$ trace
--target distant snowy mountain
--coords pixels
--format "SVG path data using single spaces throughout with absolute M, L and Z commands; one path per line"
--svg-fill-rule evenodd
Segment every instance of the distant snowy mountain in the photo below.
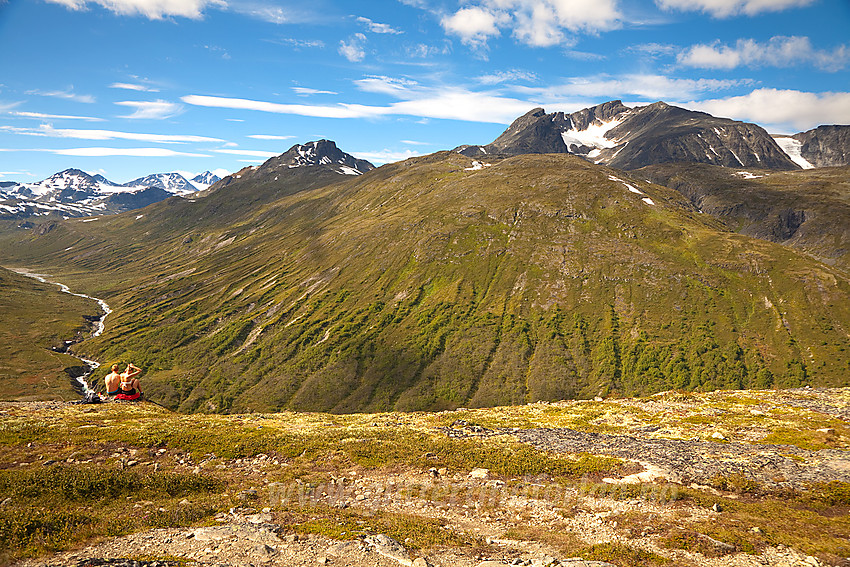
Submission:
M 198 190 L 202 190 L 207 188 L 213 184 L 221 180 L 221 178 L 209 171 L 207 171 L 196 176 L 190 180 L 198 189 Z
M 0 186 L 0 218 L 21 218 L 52 215 L 66 217 L 75 217 L 114 214 L 143 207 L 175 195 L 187 195 L 209 187 L 208 180 L 218 180 L 216 176 L 207 171 L 190 181 L 178 173 L 155 174 L 140 178 L 124 184 L 118 184 L 100 175 L 92 175 L 78 169 L 67 169 L 36 183 L 25 183 L 3 182 Z
M 195 185 L 179 173 L 173 172 L 171 173 L 159 173 L 141 177 L 124 184 L 124 186 L 131 187 L 137 187 L 142 186 L 159 188 L 176 195 L 183 195 L 192 193 L 198 190 Z

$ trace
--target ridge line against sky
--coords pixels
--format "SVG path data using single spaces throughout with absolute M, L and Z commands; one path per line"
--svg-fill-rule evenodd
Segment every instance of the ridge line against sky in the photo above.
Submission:
M 342 150 L 379 164 L 466 144 L 491 142 L 514 119 L 535 107 L 570 112 L 617 98 L 634 107 L 659 100 L 724 117 L 754 122 L 774 133 L 796 133 L 824 124 L 850 124 L 850 1 L 833 0 L 393 0 L 357 2 L 268 0 L 0 0 L 0 33 L 8 57 L 0 58 L 0 180 L 36 181 L 73 166 L 120 182 L 161 171 L 234 171 L 285 151 L 293 144 L 321 138 L 334 139 Z

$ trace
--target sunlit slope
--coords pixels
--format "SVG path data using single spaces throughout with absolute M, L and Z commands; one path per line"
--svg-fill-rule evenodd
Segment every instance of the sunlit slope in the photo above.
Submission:
M 64 341 L 81 339 L 87 331 L 89 324 L 84 317 L 98 315 L 99 308 L 95 302 L 60 292 L 57 286 L 41 283 L 33 279 L 0 268 L 0 400 L 35 400 L 74 399 L 78 397 L 72 388 L 69 374 L 65 372 L 66 368 L 82 365 L 80 361 L 66 354 L 56 352 L 51 348 L 64 346 Z
M 533 400 L 649 392 L 658 390 L 846 384 L 850 365 L 850 285 L 839 273 L 786 247 L 722 230 L 719 221 L 697 214 L 681 194 L 566 155 L 524 155 L 477 165 L 463 154 L 441 153 L 390 165 L 335 184 L 299 191 L 292 180 L 236 182 L 194 203 L 171 200 L 133 215 L 59 225 L 42 236 L 32 231 L 13 250 L 15 262 L 47 261 L 95 295 L 103 294 L 116 309 L 105 334 L 84 346 L 102 361 L 128 357 L 146 369 L 145 382 L 149 397 L 183 410 L 241 411 L 286 408 L 337 411 L 438 408 L 522 403 Z M 247 207 L 241 197 L 247 190 L 268 196 Z
M 791 246 L 850 273 L 850 167 L 845 166 L 781 172 L 752 169 L 748 171 L 701 164 L 679 164 L 651 165 L 633 173 L 678 190 L 703 212 L 713 215 L 733 231 Z

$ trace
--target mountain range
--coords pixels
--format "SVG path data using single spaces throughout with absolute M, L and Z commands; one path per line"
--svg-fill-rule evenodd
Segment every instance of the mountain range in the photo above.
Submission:
M 490 146 L 462 147 L 375 168 L 355 161 L 326 140 L 299 145 L 263 164 L 233 173 L 190 199 L 170 198 L 135 212 L 90 219 L 32 220 L 32 230 L 21 230 L 19 222 L 0 221 L 0 259 L 4 265 L 38 269 L 85 293 L 105 299 L 113 309 L 103 335 L 75 345 L 74 350 L 101 361 L 130 360 L 144 368 L 145 393 L 159 403 L 182 411 L 325 410 L 334 412 L 433 409 L 525 403 L 530 401 L 642 394 L 663 390 L 846 385 L 850 366 L 849 166 L 802 169 L 762 129 L 658 104 L 643 112 L 614 102 L 571 115 L 525 114 Z M 841 154 L 843 126 L 832 132 L 814 134 L 819 144 L 800 142 L 800 155 L 813 165 Z M 646 151 L 637 146 L 666 129 L 671 135 Z M 700 162 L 666 161 L 675 147 Z M 609 127 L 612 120 L 620 120 L 592 144 L 588 131 Z M 734 153 L 735 168 L 710 162 L 727 158 Z M 630 167 L 606 166 L 625 154 Z
M 37 183 L 25 183 L 5 182 L 0 188 L 0 218 L 12 218 L 25 219 L 29 217 L 48 216 L 67 218 L 113 214 L 141 208 L 175 195 L 187 195 L 207 188 L 220 179 L 208 171 L 189 180 L 179 173 L 165 173 L 148 175 L 123 184 L 114 183 L 101 175 L 92 175 L 81 170 L 72 168 L 57 173 Z

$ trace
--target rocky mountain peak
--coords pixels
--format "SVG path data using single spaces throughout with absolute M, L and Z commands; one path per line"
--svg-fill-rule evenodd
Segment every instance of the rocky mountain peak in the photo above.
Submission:
M 339 149 L 334 141 L 322 139 L 304 144 L 296 144 L 284 153 L 269 160 L 260 167 L 261 170 L 304 167 L 327 166 L 332 168 L 339 173 L 353 175 L 359 175 L 375 168 L 369 161 L 359 159 Z

